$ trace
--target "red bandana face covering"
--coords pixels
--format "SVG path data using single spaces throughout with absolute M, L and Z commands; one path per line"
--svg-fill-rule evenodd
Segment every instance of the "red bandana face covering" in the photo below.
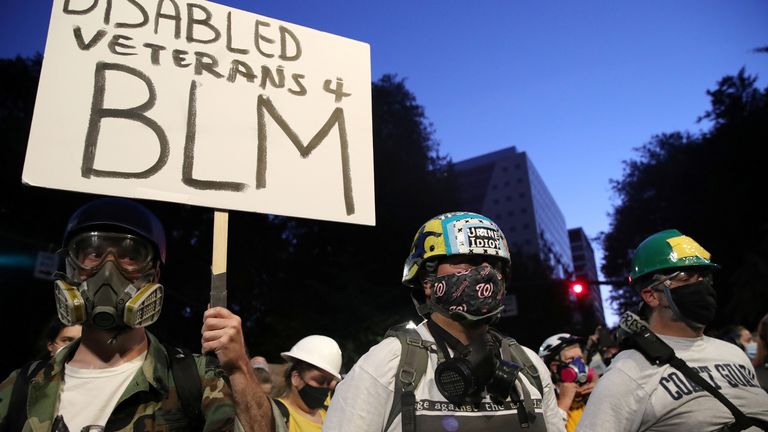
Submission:
M 490 317 L 495 315 L 503 308 L 502 301 L 505 291 L 502 275 L 492 267 L 488 265 L 483 265 L 452 274 L 433 277 L 432 294 L 429 300 L 437 310 L 442 312 L 456 321 L 473 321 Z

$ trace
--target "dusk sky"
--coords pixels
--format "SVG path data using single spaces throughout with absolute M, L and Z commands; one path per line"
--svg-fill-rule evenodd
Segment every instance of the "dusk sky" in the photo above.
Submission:
M 654 134 L 683 130 L 698 132 L 709 125 L 695 121 L 708 109 L 707 89 L 713 89 L 719 79 L 744 67 L 748 73 L 761 76 L 757 84 L 764 88 L 768 74 L 768 54 L 754 52 L 755 48 L 768 46 L 768 2 L 761 0 L 735 1 L 551 1 L 547 2 L 493 1 L 472 2 L 420 0 L 365 1 L 227 0 L 218 3 L 369 43 L 371 47 L 372 81 L 389 72 L 404 78 L 433 125 L 442 150 L 457 161 L 513 145 L 528 154 L 563 212 L 568 227 L 582 227 L 591 238 L 609 229 L 609 214 L 613 204 L 609 180 L 622 177 L 622 161 L 635 157 L 632 149 L 646 143 Z M 2 0 L 3 13 L 0 19 L 0 58 L 44 52 L 51 2 L 40 0 Z

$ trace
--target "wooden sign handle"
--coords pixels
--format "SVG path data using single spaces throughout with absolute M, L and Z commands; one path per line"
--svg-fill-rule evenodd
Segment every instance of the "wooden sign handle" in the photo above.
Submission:
M 227 253 L 228 225 L 228 212 L 224 211 L 215 211 L 214 216 L 213 239 L 213 249 L 211 271 L 211 284 L 210 307 L 227 307 L 226 275 Z

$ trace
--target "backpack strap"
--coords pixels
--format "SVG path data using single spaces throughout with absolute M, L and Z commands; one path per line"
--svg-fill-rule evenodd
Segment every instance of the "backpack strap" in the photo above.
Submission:
M 501 337 L 501 347 L 502 359 L 516 364 L 521 366 L 520 372 L 535 386 L 543 401 L 544 395 L 543 384 L 538 369 L 519 343 L 515 339 L 504 336 L 492 330 L 494 334 Z M 514 390 L 511 395 L 517 406 L 518 418 L 522 427 L 527 428 L 536 418 L 535 408 L 530 393 L 525 385 L 521 385 L 522 394 L 522 398 Z
M 725 396 L 694 370 L 682 359 L 676 356 L 675 350 L 655 334 L 640 317 L 627 310 L 621 317 L 619 326 L 622 347 L 636 350 L 642 354 L 651 365 L 659 366 L 668 364 L 683 374 L 686 378 L 706 391 L 729 410 L 734 418 L 734 422 L 721 428 L 722 431 L 741 431 L 754 426 L 768 431 L 768 422 L 754 417 L 748 416 L 736 406 Z
M 285 404 L 285 403 L 278 399 L 272 399 L 282 416 L 285 423 L 286 427 L 288 426 L 290 417 L 290 413 L 288 408 Z
M 522 366 L 521 371 L 527 379 L 533 383 L 543 398 L 544 393 L 542 380 L 538 370 L 533 362 L 517 341 L 512 338 L 503 336 L 501 345 L 502 351 L 502 358 L 507 361 L 512 361 Z
M 204 423 L 204 417 L 201 410 L 201 405 L 203 396 L 202 383 L 196 361 L 192 353 L 186 349 L 164 345 L 168 356 L 170 368 L 173 378 L 179 400 L 188 423 L 189 430 L 202 430 Z
M 49 363 L 41 360 L 37 360 L 28 363 L 19 369 L 14 382 L 8 407 L 7 414 L 2 430 L 4 432 L 8 432 L 21 431 L 27 419 L 27 403 L 29 386 L 32 378 Z
M 401 355 L 395 378 L 396 378 L 393 401 L 387 421 L 384 428 L 385 432 L 390 427 L 398 415 L 402 413 L 402 432 L 415 432 L 415 389 L 426 372 L 428 360 L 428 353 L 430 348 L 434 347 L 434 343 L 424 340 L 414 328 L 408 328 L 404 323 L 388 330 L 385 337 L 395 337 L 401 342 Z

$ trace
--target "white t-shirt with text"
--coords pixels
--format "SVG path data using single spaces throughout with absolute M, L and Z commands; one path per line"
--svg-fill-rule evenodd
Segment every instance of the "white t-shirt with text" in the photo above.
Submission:
M 388 429 L 384 429 L 393 402 L 396 380 L 395 376 L 401 356 L 401 344 L 395 337 L 385 339 L 367 352 L 337 386 L 323 427 L 323 431 L 342 432 L 400 432 L 402 428 L 401 416 L 397 417 Z M 495 430 L 515 430 L 507 427 L 499 428 L 495 426 L 518 422 L 516 409 L 510 407 L 509 402 L 503 405 L 493 404 L 487 395 L 475 410 L 464 406 L 456 406 L 446 401 L 435 384 L 434 372 L 438 362 L 437 354 L 429 353 L 427 371 L 420 381 L 415 391 L 417 424 L 424 425 L 441 424 L 440 429 L 422 428 L 416 430 L 446 430 L 469 431 L 481 430 L 491 432 Z M 548 431 L 565 431 L 551 382 L 550 373 L 537 355 L 530 349 L 522 347 L 537 367 L 544 389 L 543 399 L 535 386 L 519 374 L 533 400 L 538 422 L 544 421 Z M 423 322 L 416 329 L 424 340 L 435 341 Z
M 703 389 L 687 380 L 683 374 L 669 365 L 653 366 L 637 350 L 625 350 L 616 356 L 607 371 L 600 379 L 588 402 L 586 409 L 576 430 L 582 432 L 607 431 L 711 431 L 733 422 L 734 418 L 725 406 Z M 761 389 L 757 381 L 755 372 L 746 354 L 735 345 L 711 337 L 685 338 L 658 335 L 674 349 L 676 354 L 747 415 L 768 421 L 768 393 Z M 749 431 L 758 430 L 750 427 Z

